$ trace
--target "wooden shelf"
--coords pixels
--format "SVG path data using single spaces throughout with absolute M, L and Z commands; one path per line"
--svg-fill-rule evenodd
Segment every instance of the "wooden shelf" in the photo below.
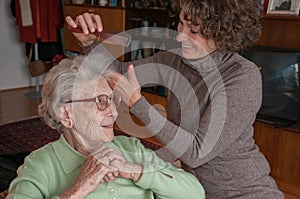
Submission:
M 268 15 L 264 17 L 263 16 L 262 23 L 263 28 L 262 30 L 262 34 L 258 41 L 256 45 L 262 46 L 266 46 L 282 48 L 299 49 L 300 49 L 300 17 L 298 16 L 276 15 Z
M 106 9 L 104 8 L 111 9 L 125 9 L 125 7 L 119 6 L 101 6 L 97 4 L 92 5 L 90 4 L 85 3 L 83 4 L 77 4 L 69 3 L 65 3 L 66 6 L 73 6 L 77 7 L 75 6 L 82 7 L 87 7 L 85 6 L 89 7 L 102 8 Z
M 300 21 L 300 16 L 290 15 L 285 15 L 271 14 L 267 14 L 269 15 L 265 15 L 263 18 L 263 19 L 267 19 L 282 20 L 288 20 L 288 21 L 292 20 L 296 20 Z
M 167 8 L 163 7 L 140 7 L 138 8 L 127 8 L 128 11 L 133 11 L 138 10 L 143 11 L 147 10 L 145 11 L 158 11 L 162 12 L 160 11 L 165 12 L 167 12 Z
M 255 127 L 255 132 L 254 136 L 256 144 L 258 145 L 261 151 L 266 157 L 270 164 L 271 168 L 271 175 L 275 178 L 277 183 L 279 187 L 282 191 L 290 193 L 300 198 L 300 162 L 298 161 L 300 158 L 299 141 L 300 143 L 300 133 L 281 128 L 276 128 L 271 125 L 259 122 L 255 122 L 254 129 Z

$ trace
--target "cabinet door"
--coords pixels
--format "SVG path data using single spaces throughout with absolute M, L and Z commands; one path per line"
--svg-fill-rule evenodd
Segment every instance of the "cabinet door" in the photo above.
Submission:
M 265 46 L 269 46 L 273 47 L 284 48 L 299 49 L 300 47 L 300 17 L 298 16 L 279 16 L 273 15 L 275 16 L 269 15 L 271 16 L 265 16 L 262 21 L 263 31 L 262 29 L 262 34 L 258 41 L 257 41 L 256 45 Z
M 101 16 L 102 22 L 105 29 L 110 30 L 117 31 L 121 32 L 125 30 L 125 11 L 124 9 L 112 8 L 93 6 L 87 6 L 69 5 L 65 5 L 64 9 L 65 17 L 68 16 L 75 17 L 80 14 L 84 14 L 82 13 L 87 12 L 98 14 Z M 81 52 L 83 50 L 82 49 L 79 45 L 77 40 L 76 39 L 72 34 L 70 30 L 69 31 L 65 25 L 64 34 L 65 32 L 64 38 L 65 51 Z M 108 49 L 113 55 L 118 55 L 123 54 L 123 48 L 116 46 L 105 44 L 105 45 Z M 121 56 L 121 60 L 122 58 L 124 56 Z

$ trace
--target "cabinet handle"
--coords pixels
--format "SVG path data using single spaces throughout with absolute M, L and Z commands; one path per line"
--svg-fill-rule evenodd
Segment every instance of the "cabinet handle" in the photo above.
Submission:
M 90 13 L 94 13 L 96 11 L 93 9 L 88 9 L 89 14 Z

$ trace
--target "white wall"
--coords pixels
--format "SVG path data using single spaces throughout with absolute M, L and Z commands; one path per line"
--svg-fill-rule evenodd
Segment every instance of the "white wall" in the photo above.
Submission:
M 19 31 L 17 26 L 15 23 L 15 18 L 11 15 L 10 4 L 10 0 L 0 0 L 0 31 L 1 29 L 0 38 L 0 90 L 23 87 L 31 86 L 35 86 L 35 79 L 30 76 L 26 63 L 27 62 L 27 58 L 25 54 L 25 48 L 24 43 L 19 43 Z
M 25 44 L 19 41 L 19 31 L 18 27 L 15 23 L 16 18 L 12 16 L 10 8 L 10 0 L 0 0 L 0 90 L 32 86 L 36 86 L 36 78 L 32 78 L 29 72 L 27 65 L 27 57 L 25 53 Z M 41 85 L 43 82 L 44 75 L 38 76 L 38 81 Z M 61 29 L 62 39 L 64 38 L 63 33 L 63 29 Z M 64 0 L 61 0 L 63 5 Z

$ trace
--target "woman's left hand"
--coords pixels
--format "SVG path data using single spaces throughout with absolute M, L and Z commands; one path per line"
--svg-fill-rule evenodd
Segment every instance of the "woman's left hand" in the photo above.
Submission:
M 103 146 L 97 151 L 93 152 L 93 156 L 100 162 L 104 165 L 109 166 L 111 166 L 110 163 L 116 160 L 119 162 L 126 162 L 126 161 L 122 155 L 117 151 L 109 147 Z M 117 175 L 119 175 L 118 173 L 114 173 L 108 172 L 103 178 L 104 182 L 111 182 L 115 180 L 116 180 Z M 117 168 L 116 169 L 117 171 Z
M 135 182 L 138 181 L 141 176 L 143 172 L 143 167 L 139 165 L 125 161 L 121 161 L 117 159 L 114 160 L 110 162 L 110 166 L 117 169 L 118 171 L 118 176 L 125 178 L 131 179 Z
M 116 72 L 112 72 L 107 76 L 107 80 L 111 87 L 121 96 L 123 101 L 130 107 L 131 107 L 142 97 L 141 93 L 141 89 L 135 74 L 133 65 L 129 65 L 128 68 L 128 78 L 121 74 Z

